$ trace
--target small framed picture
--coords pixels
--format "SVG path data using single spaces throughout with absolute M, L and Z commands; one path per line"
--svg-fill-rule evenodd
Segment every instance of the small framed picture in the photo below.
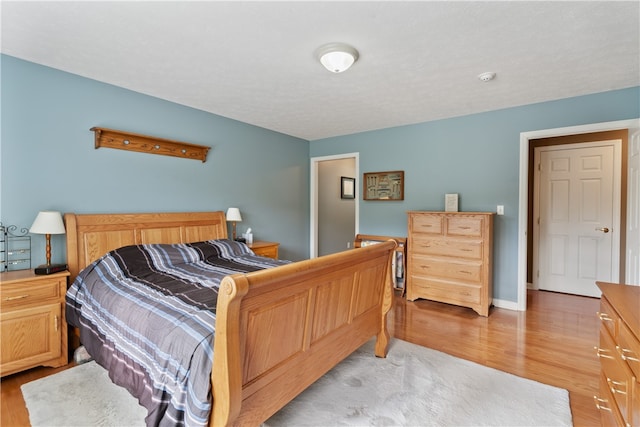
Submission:
M 458 194 L 456 193 L 453 193 L 449 194 L 445 194 L 445 211 L 448 212 L 457 212 L 458 210 Z
M 355 178 L 345 177 L 341 177 L 341 199 L 355 199 Z

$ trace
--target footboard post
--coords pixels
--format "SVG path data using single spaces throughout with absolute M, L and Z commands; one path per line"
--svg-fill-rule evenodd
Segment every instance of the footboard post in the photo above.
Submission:
M 388 314 L 393 305 L 393 272 L 391 267 L 395 254 L 395 250 L 391 249 L 385 275 L 390 280 L 384 280 L 383 299 L 381 307 L 381 325 L 380 330 L 377 336 L 375 347 L 375 355 L 378 357 L 385 358 L 387 354 L 390 340 L 390 335 L 388 331 Z M 397 246 L 397 242 L 393 240 L 388 240 L 394 242 L 394 247 Z
M 213 402 L 209 426 L 224 426 L 232 424 L 240 413 L 242 401 L 242 369 L 240 353 L 239 313 L 242 299 L 248 290 L 248 280 L 241 275 L 226 276 L 220 284 L 216 312 L 216 325 L 213 364 L 211 376 Z

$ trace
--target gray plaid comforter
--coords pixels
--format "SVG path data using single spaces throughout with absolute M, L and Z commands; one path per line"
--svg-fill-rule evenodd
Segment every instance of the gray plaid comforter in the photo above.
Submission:
M 246 245 L 230 240 L 213 240 L 199 243 L 166 245 L 161 244 L 128 246 L 112 251 L 90 265 L 79 274 L 66 295 L 66 316 L 69 324 L 79 328 L 81 342 L 93 358 L 108 371 L 113 382 L 126 388 L 148 411 L 146 422 L 148 426 L 206 425 L 212 405 L 210 384 L 218 288 L 223 276 L 242 272 L 248 272 L 280 265 L 287 262 L 256 256 Z

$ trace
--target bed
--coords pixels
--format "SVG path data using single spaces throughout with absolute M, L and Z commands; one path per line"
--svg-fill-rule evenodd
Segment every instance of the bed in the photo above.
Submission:
M 389 268 L 396 244 L 391 241 L 309 260 L 290 263 L 246 273 L 226 275 L 219 284 L 215 315 L 215 336 L 210 379 L 211 407 L 207 421 L 209 425 L 258 425 L 266 420 L 311 384 L 371 338 L 376 337 L 375 356 L 386 357 L 389 341 L 387 315 L 392 306 L 393 292 L 389 279 Z M 237 243 L 227 240 L 227 227 L 223 211 L 213 212 L 123 214 L 65 214 L 67 237 L 67 259 L 72 281 L 86 268 L 111 251 L 133 245 L 175 245 L 222 240 L 225 245 Z

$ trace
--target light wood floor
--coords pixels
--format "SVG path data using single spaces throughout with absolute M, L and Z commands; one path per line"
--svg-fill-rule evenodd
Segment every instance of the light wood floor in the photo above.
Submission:
M 593 403 L 593 395 L 597 394 L 599 366 L 593 347 L 597 344 L 599 324 L 595 314 L 599 307 L 599 299 L 536 291 L 529 291 L 528 309 L 525 313 L 493 308 L 488 318 L 481 317 L 468 309 L 422 300 L 410 303 L 398 296 L 390 326 L 394 337 L 432 348 L 520 376 L 569 390 L 574 426 L 600 426 L 599 415 Z M 20 389 L 21 384 L 67 369 L 38 368 L 3 378 L 1 384 L 1 427 L 29 426 L 28 415 Z

